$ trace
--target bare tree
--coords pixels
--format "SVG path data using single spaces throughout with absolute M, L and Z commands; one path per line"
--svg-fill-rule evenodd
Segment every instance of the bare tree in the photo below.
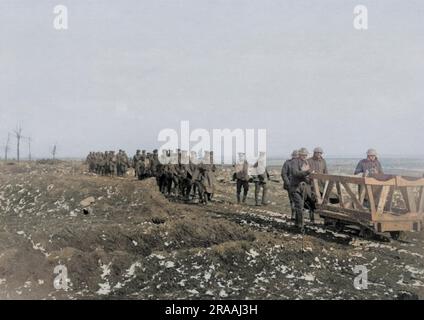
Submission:
M 17 142 L 17 160 L 19 163 L 20 159 L 20 142 L 22 138 L 22 128 L 19 124 L 16 129 L 15 128 L 14 132 Z
M 8 135 L 6 143 L 4 147 L 4 153 L 5 161 L 9 160 L 8 159 L 8 152 L 10 149 L 9 145 L 10 141 L 10 133 L 8 133 Z

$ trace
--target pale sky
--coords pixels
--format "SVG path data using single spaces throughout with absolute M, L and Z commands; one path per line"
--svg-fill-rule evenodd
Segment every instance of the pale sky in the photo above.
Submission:
M 328 155 L 362 156 L 369 147 L 375 147 L 381 155 L 423 155 L 422 142 L 424 123 L 423 103 L 424 99 L 424 0 L 341 1 L 337 0 L 167 0 L 133 1 L 89 0 L 0 0 L 0 146 L 4 145 L 8 132 L 21 122 L 24 135 L 33 137 L 32 153 L 34 157 L 47 157 L 53 144 L 58 143 L 58 157 L 82 157 L 91 150 L 125 149 L 131 155 L 139 148 L 151 149 L 160 146 L 157 137 L 160 130 L 166 128 L 179 129 L 181 120 L 188 120 L 192 129 L 263 128 L 268 130 L 268 156 L 285 156 L 294 148 L 322 146 Z M 367 5 L 369 29 L 364 32 L 353 29 L 353 8 L 358 4 Z M 53 7 L 59 4 L 67 5 L 69 29 L 58 31 L 53 28 Z M 25 142 L 21 154 L 27 155 Z

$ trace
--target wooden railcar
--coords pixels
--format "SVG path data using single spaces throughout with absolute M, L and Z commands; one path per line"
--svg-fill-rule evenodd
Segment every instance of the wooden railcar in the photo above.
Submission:
M 346 226 L 351 225 L 359 227 L 361 233 L 365 236 L 390 233 L 393 238 L 397 239 L 405 231 L 422 231 L 424 216 L 424 178 L 418 178 L 389 175 L 375 175 L 367 177 L 318 174 L 311 174 L 314 190 L 320 190 L 316 192 L 317 200 L 317 213 L 323 218 L 326 225 L 331 225 L 341 230 Z

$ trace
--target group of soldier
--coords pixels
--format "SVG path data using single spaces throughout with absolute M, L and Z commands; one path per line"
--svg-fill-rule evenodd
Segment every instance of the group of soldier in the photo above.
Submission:
M 130 166 L 130 163 L 127 155 L 124 150 L 119 150 L 117 154 L 115 151 L 95 152 L 90 152 L 86 159 L 87 165 L 88 163 L 89 172 L 99 174 L 97 175 L 112 176 L 122 176 L 126 175 L 127 171 Z
M 115 151 L 97 152 L 91 152 L 87 157 L 89 171 L 100 175 L 119 176 L 126 175 L 129 167 L 134 167 L 134 175 L 140 180 L 155 177 L 160 192 L 166 195 L 179 197 L 187 201 L 194 200 L 198 197 L 200 203 L 208 203 L 212 198 L 215 192 L 215 173 L 216 169 L 213 159 L 213 152 L 205 152 L 204 157 L 200 160 L 194 152 L 189 153 L 178 149 L 177 151 L 163 150 L 161 156 L 156 149 L 152 153 L 138 150 L 130 162 L 124 150 Z M 323 149 L 318 147 L 313 150 L 313 156 L 308 158 L 309 152 L 305 147 L 293 151 L 290 158 L 284 162 L 281 172 L 283 187 L 288 193 L 291 209 L 291 217 L 301 231 L 304 227 L 304 213 L 309 212 L 309 220 L 314 223 L 316 196 L 318 192 L 322 195 L 324 188 L 324 183 L 318 183 L 317 191 L 310 178 L 310 173 L 328 174 L 327 162 L 323 157 Z M 271 180 L 266 165 L 265 153 L 261 152 L 259 157 L 252 167 L 250 166 L 244 153 L 240 153 L 238 160 L 234 167 L 233 179 L 236 183 L 236 195 L 238 204 L 246 202 L 249 189 L 249 183 L 253 181 L 255 188 L 255 205 L 268 205 L 267 196 L 268 188 L 267 181 Z M 375 149 L 368 149 L 366 158 L 360 161 L 353 174 L 365 176 L 384 173 Z
M 150 177 L 155 177 L 160 191 L 166 195 L 179 197 L 187 201 L 194 200 L 198 197 L 199 202 L 206 204 L 211 200 L 215 192 L 215 174 L 216 168 L 213 162 L 213 152 L 205 152 L 204 157 L 200 160 L 195 152 L 191 152 L 189 155 L 187 151 L 178 149 L 175 153 L 170 150 L 163 150 L 161 155 L 158 154 L 158 150 L 154 149 L 152 154 L 138 150 L 133 158 L 133 166 L 135 171 L 135 175 L 141 180 Z
M 187 151 L 177 150 L 175 153 L 165 149 L 159 157 L 158 150 L 154 149 L 151 153 L 144 150 L 137 150 L 131 161 L 128 158 L 125 152 L 121 150 L 116 154 L 112 151 L 106 152 L 90 152 L 86 160 L 90 172 L 101 175 L 116 176 L 123 176 L 127 174 L 128 168 L 134 168 L 134 176 L 140 180 L 153 177 L 155 178 L 159 189 L 165 195 L 180 197 L 187 201 L 194 200 L 198 197 L 199 202 L 207 204 L 212 198 L 215 191 L 215 172 L 216 168 L 213 162 L 213 152 L 206 152 L 202 160 L 198 159 L 197 154 L 192 152 L 189 156 Z
M 288 192 L 292 214 L 292 219 L 295 220 L 296 226 L 302 231 L 304 227 L 304 214 L 305 210 L 309 211 L 310 222 L 314 222 L 314 215 L 316 199 L 316 194 L 319 192 L 322 196 L 324 189 L 324 184 L 321 180 L 318 184 L 318 191 L 312 183 L 310 177 L 310 173 L 324 174 L 328 174 L 327 164 L 323 156 L 323 149 L 318 147 L 313 150 L 313 157 L 307 158 L 309 153 L 307 149 L 303 148 L 293 151 L 290 159 L 285 162 L 282 168 L 281 174 L 284 189 Z M 367 152 L 367 157 L 359 162 L 354 172 L 354 175 L 368 176 L 378 174 L 383 174 L 382 166 L 378 159 L 376 149 L 369 149 Z M 339 201 L 338 196 L 333 194 L 333 201 Z
M 249 163 L 244 153 L 239 153 L 239 157 L 238 162 L 234 165 L 235 169 L 233 176 L 233 181 L 236 181 L 236 186 L 237 204 L 244 203 L 245 204 L 249 189 L 249 182 L 253 182 L 255 187 L 255 203 L 257 206 L 264 205 L 268 204 L 267 196 L 268 188 L 267 181 L 270 180 L 270 176 L 266 166 L 265 152 L 261 152 L 258 159 L 251 168 L 249 165 Z M 241 198 L 241 192 L 243 189 L 243 195 Z M 262 197 L 260 197 L 261 189 L 262 191 Z

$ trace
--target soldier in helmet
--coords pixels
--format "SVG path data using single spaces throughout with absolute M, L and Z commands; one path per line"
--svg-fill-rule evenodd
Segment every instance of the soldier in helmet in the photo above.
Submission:
M 304 221 L 303 212 L 305 204 L 305 200 L 309 197 L 311 193 L 310 184 L 308 177 L 312 171 L 309 164 L 307 160 L 308 152 L 307 148 L 301 148 L 298 153 L 299 157 L 293 160 L 293 164 L 291 168 L 290 191 L 294 204 L 296 216 L 296 225 L 303 233 L 304 227 Z
M 307 160 L 311 168 L 314 172 L 315 173 L 328 174 L 327 164 L 325 160 L 322 155 L 324 153 L 322 148 L 320 147 L 316 147 L 313 151 L 313 156 Z
M 324 150 L 320 147 L 316 147 L 313 151 L 313 156 L 307 160 L 313 173 L 324 174 L 328 174 L 327 164 L 323 156 Z M 318 192 L 322 195 L 324 191 L 324 187 L 325 185 L 324 181 L 320 180 L 318 181 L 319 190 L 315 190 L 315 189 L 311 182 L 311 188 L 314 194 L 318 193 Z M 307 201 L 307 205 L 309 209 L 310 213 L 310 218 L 312 222 L 314 219 L 315 201 Z M 332 193 L 331 197 L 335 202 L 338 196 Z
M 281 173 L 281 175 L 283 182 L 283 187 L 288 193 L 291 209 L 291 219 L 294 220 L 296 215 L 295 216 L 295 211 L 294 202 L 292 198 L 292 196 L 289 189 L 290 188 L 290 184 L 292 169 L 293 163 L 294 165 L 294 160 L 298 158 L 298 150 L 294 150 L 291 155 L 291 159 L 286 160 L 283 165 Z
M 248 170 L 249 166 L 246 157 L 245 153 L 239 153 L 239 159 L 236 165 L 235 166 L 235 172 L 233 176 L 233 182 L 235 179 L 236 183 L 236 189 L 237 203 L 240 204 L 241 200 L 241 191 L 243 188 L 243 194 L 242 203 L 245 203 L 246 201 L 247 196 L 249 188 L 249 175 Z
M 265 152 L 261 152 L 258 161 L 254 165 L 254 171 L 253 180 L 255 184 L 255 202 L 256 206 L 264 205 L 268 205 L 267 198 L 267 194 L 268 188 L 267 181 L 270 177 L 266 167 L 266 156 Z M 262 199 L 260 202 L 259 196 L 261 187 L 262 189 Z
M 377 153 L 375 149 L 368 149 L 367 152 L 367 158 L 360 161 L 357 166 L 354 172 L 355 175 L 370 176 L 378 174 L 383 174 L 383 170 L 381 164 L 378 159 Z M 363 206 L 367 207 L 371 206 L 370 205 L 367 193 L 364 198 Z M 358 185 L 358 194 L 362 194 L 363 189 L 363 185 Z M 374 191 L 378 194 L 381 190 L 381 188 L 375 188 Z
M 139 162 L 141 159 L 141 151 L 139 150 L 137 150 L 135 155 L 133 156 L 133 160 L 132 164 L 134 169 L 134 173 L 135 177 L 138 177 L 138 174 Z
M 383 174 L 383 170 L 381 164 L 378 159 L 377 152 L 375 149 L 369 149 L 367 152 L 367 158 L 362 160 L 358 163 L 356 168 L 354 172 L 355 175 L 362 174 L 363 176 L 367 176 L 377 174 Z

